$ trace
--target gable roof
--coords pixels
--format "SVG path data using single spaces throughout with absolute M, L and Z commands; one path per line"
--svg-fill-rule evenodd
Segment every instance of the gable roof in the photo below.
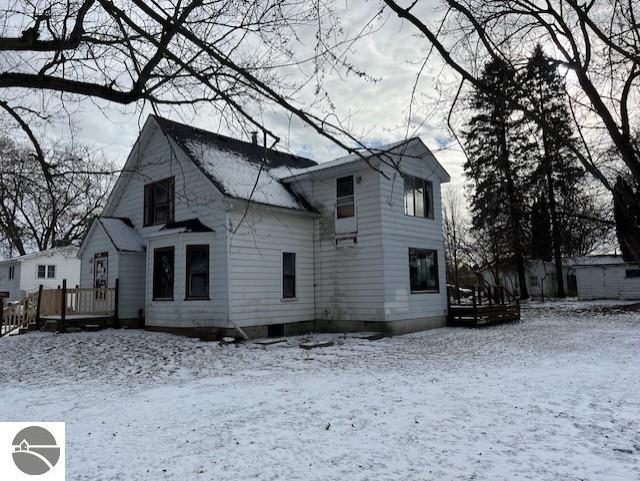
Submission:
M 278 171 L 272 173 L 280 180 L 285 181 L 312 173 L 355 162 L 365 159 L 373 158 L 382 154 L 386 154 L 398 156 L 410 156 L 405 151 L 413 144 L 429 156 L 434 163 L 438 177 L 443 182 L 450 182 L 450 176 L 444 168 L 437 160 L 430 150 L 418 136 L 376 147 L 372 147 L 365 149 L 359 149 L 359 154 L 355 153 L 337 158 L 333 160 L 307 167 L 295 169 L 278 169 Z
M 318 165 L 312 160 L 272 149 L 267 149 L 252 143 L 235 139 L 166 119 L 161 117 L 153 116 L 158 125 L 167 136 L 171 138 L 223 194 L 232 197 L 280 207 L 306 210 L 308 206 L 286 186 L 280 182 L 274 173 L 282 169 L 293 170 Z
M 81 257 L 94 230 L 100 226 L 111 243 L 118 252 L 127 252 L 140 253 L 145 252 L 146 242 L 134 227 L 132 222 L 128 218 L 112 217 L 103 216 L 94 218 L 90 228 L 87 232 L 77 253 L 77 258 Z
M 132 222 L 128 218 L 108 217 L 98 217 L 97 221 L 103 228 L 106 234 L 117 251 L 122 252 L 144 252 L 145 248 L 145 241 L 134 227 Z

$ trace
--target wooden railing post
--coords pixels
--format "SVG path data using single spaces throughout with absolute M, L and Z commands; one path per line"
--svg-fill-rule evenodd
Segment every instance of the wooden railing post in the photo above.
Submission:
M 4 330 L 4 298 L 0 298 L 0 336 L 4 335 L 5 334 Z
M 489 286 L 487 287 L 488 295 L 488 299 L 489 305 L 491 308 L 492 304 L 492 291 L 491 286 Z
M 59 332 L 65 332 L 66 307 L 66 297 L 67 293 L 66 286 L 66 279 L 63 279 L 62 289 L 61 304 L 61 310 L 60 321 Z
M 38 290 L 38 294 L 36 310 L 35 321 L 37 328 L 40 329 L 40 317 L 42 300 L 43 292 L 43 286 L 44 285 L 40 284 Z
M 114 304 L 114 315 L 113 313 L 114 318 L 113 320 L 114 324 L 114 328 L 120 328 L 119 321 L 119 280 L 117 277 L 115 280 Z

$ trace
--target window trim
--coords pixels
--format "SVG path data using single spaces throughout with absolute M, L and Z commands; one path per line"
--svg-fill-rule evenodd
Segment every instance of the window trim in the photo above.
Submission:
M 440 292 L 440 287 L 439 274 L 440 270 L 439 266 L 438 249 L 418 248 L 408 247 L 408 261 L 409 274 L 408 278 L 409 282 L 409 289 L 412 294 L 431 294 Z M 428 289 L 424 290 L 413 290 L 411 286 L 411 252 L 413 251 L 418 252 L 435 253 L 435 276 L 436 284 L 435 288 Z
M 47 265 L 46 270 L 46 278 L 49 279 L 54 279 L 56 278 L 56 274 L 57 268 L 56 270 L 56 265 Z M 53 270 L 53 276 L 51 276 L 49 275 L 51 270 Z
M 281 251 L 281 267 L 280 271 L 281 277 L 281 302 L 287 302 L 296 301 L 298 298 L 298 272 L 297 253 L 289 251 Z M 294 282 L 293 286 L 294 288 L 294 293 L 293 297 L 285 297 L 284 288 L 285 290 L 284 282 L 285 278 L 284 269 L 284 258 L 285 254 L 290 254 L 294 256 L 294 272 L 293 276 Z
M 171 222 L 175 219 L 175 177 L 171 176 L 160 180 L 148 183 L 144 185 L 143 214 L 143 227 L 158 225 L 162 225 Z M 153 198 L 154 186 L 165 183 L 168 184 L 167 191 L 168 189 L 168 210 L 166 222 L 158 222 L 155 218 L 155 210 L 156 206 Z
M 175 246 L 167 246 L 163 247 L 153 248 L 152 280 L 152 301 L 157 302 L 174 301 L 175 297 L 175 254 Z M 164 298 L 156 297 L 156 256 L 163 252 L 172 252 L 173 258 L 173 269 L 172 290 L 172 294 L 170 298 Z
M 47 266 L 42 264 L 38 264 L 36 268 L 36 278 L 39 279 L 46 279 L 47 273 Z M 41 277 L 40 274 L 40 269 L 41 267 L 44 268 L 44 273 Z
M 355 178 L 354 174 L 344 175 L 345 176 L 336 177 L 336 205 L 335 214 L 336 220 L 344 220 L 351 219 L 356 217 L 356 185 Z M 338 204 L 341 199 L 346 199 L 350 197 L 352 201 L 351 203 L 353 207 L 353 215 L 348 217 L 338 217 Z M 338 183 L 341 179 L 351 178 L 352 190 L 353 194 L 346 196 L 338 196 Z
M 210 248 L 209 244 L 187 244 L 185 251 L 185 300 L 189 301 L 196 300 L 210 300 Z M 190 295 L 190 283 L 191 277 L 190 273 L 191 263 L 190 252 L 200 249 L 206 250 L 207 258 L 206 276 L 207 282 L 206 288 L 207 292 L 204 296 L 196 296 Z
M 419 177 L 405 174 L 403 176 L 403 207 L 405 216 L 421 218 L 432 220 L 434 220 L 435 216 L 434 202 L 433 181 Z M 423 207 L 422 211 L 423 215 L 416 215 L 416 180 L 420 180 L 422 182 L 423 196 Z M 409 180 L 411 181 L 413 205 L 413 214 L 409 213 L 408 211 L 406 199 L 406 185 Z M 425 209 L 426 205 L 425 200 L 428 200 L 428 210 Z

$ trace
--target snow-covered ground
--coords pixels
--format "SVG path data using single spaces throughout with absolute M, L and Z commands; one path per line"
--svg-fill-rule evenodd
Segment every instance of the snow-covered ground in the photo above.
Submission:
M 315 336 L 336 341 L 335 346 L 309 351 L 298 348 L 301 337 L 266 347 L 251 344 L 223 346 L 165 334 L 121 330 L 60 335 L 37 333 L 0 339 L 0 420 L 14 421 L 35 420 L 67 422 L 67 479 L 82 480 L 410 480 L 640 480 L 640 311 L 611 308 L 615 304 L 563 302 L 527 306 L 520 324 L 472 330 L 448 328 L 375 341 L 349 336 Z

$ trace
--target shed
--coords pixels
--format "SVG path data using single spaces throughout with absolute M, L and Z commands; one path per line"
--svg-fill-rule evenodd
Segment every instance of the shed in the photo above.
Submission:
M 634 263 L 625 262 L 621 256 L 607 255 L 603 256 L 589 256 L 575 259 L 574 267 L 576 275 L 578 296 L 578 300 L 610 299 L 629 300 L 640 300 L 640 267 Z

